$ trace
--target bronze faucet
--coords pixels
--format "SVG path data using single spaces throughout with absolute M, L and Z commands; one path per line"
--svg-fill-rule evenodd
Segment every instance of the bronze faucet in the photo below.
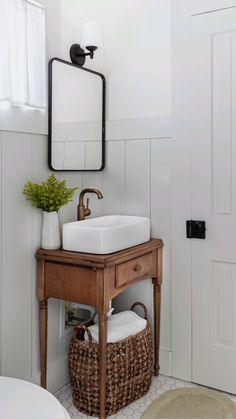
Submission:
M 79 204 L 77 208 L 77 219 L 78 221 L 86 219 L 85 218 L 85 217 L 90 215 L 91 214 L 91 210 L 89 208 L 89 198 L 87 198 L 87 201 L 86 206 L 85 208 L 84 201 L 84 195 L 87 193 L 94 193 L 97 195 L 98 199 L 102 199 L 103 198 L 103 194 L 97 189 L 91 188 L 86 188 L 82 190 L 79 197 Z

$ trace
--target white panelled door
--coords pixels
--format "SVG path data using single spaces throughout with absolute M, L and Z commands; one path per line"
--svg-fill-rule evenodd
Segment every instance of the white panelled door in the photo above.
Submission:
M 189 104 L 191 108 L 192 130 L 192 219 L 206 221 L 206 240 L 192 239 L 192 343 L 192 381 L 236 394 L 236 2 L 231 2 L 230 8 L 206 13 L 197 13 L 190 16 L 190 33 L 191 47 L 189 51 L 189 74 L 192 73 L 189 89 Z M 205 0 L 198 1 L 199 10 L 203 9 L 206 4 Z

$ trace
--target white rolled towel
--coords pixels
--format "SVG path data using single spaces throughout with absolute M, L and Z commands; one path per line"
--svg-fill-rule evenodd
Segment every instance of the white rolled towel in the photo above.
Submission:
M 114 343 L 118 341 L 140 332 L 146 328 L 147 322 L 144 318 L 142 318 L 132 311 L 123 311 L 123 312 L 113 315 L 107 319 L 107 343 Z M 89 328 L 94 342 L 99 343 L 99 333 L 98 324 L 91 325 Z M 85 333 L 85 340 L 88 341 L 88 337 Z

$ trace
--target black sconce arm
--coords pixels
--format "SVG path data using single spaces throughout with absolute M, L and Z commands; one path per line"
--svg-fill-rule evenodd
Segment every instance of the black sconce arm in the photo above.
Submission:
M 86 53 L 81 47 L 79 44 L 73 44 L 70 49 L 70 56 L 72 63 L 81 66 L 83 66 L 85 62 L 86 58 L 86 56 L 90 56 L 91 59 L 95 58 L 94 57 L 94 51 L 98 48 L 95 46 L 87 46 L 86 49 L 90 52 Z

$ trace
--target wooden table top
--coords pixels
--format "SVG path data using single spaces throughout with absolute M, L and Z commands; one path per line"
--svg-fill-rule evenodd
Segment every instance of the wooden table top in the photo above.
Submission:
M 68 251 L 61 249 L 57 250 L 53 250 L 39 249 L 36 254 L 37 259 L 43 259 L 47 261 L 62 263 L 76 264 L 84 266 L 90 266 L 99 268 L 103 268 L 125 262 L 125 261 L 142 255 L 150 252 L 156 249 L 163 247 L 163 243 L 161 239 L 152 238 L 151 240 L 142 244 L 116 252 L 109 254 L 95 254 L 76 252 Z

